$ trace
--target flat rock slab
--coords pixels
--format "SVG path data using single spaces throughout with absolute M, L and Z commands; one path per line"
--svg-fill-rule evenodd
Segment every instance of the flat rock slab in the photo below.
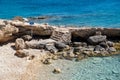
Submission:
M 96 36 L 92 36 L 88 38 L 88 42 L 94 45 L 95 44 L 97 44 L 101 42 L 106 41 L 107 37 L 106 36 L 98 35 L 94 35 Z

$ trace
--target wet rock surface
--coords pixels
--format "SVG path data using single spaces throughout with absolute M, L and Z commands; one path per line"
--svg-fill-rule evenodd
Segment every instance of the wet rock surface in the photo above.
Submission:
M 56 67 L 53 71 L 53 73 L 54 73 L 56 74 L 61 73 L 61 69 L 57 68 Z

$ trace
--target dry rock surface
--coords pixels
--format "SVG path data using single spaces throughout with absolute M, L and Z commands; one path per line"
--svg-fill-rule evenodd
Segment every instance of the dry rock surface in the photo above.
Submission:
M 120 50 L 119 47 L 120 42 L 119 44 L 120 39 L 117 37 L 120 37 L 120 28 L 116 29 L 96 28 L 74 28 L 66 27 L 68 28 L 63 27 L 51 26 L 48 24 L 39 24 L 35 23 L 31 25 L 23 19 L 20 18 L 22 17 L 17 17 L 13 19 L 15 20 L 0 20 L 0 44 L 1 42 L 0 51 L 1 51 L 0 56 L 0 65 L 1 63 L 0 70 L 1 74 L 0 75 L 0 80 L 37 80 L 33 78 L 37 77 L 34 75 L 37 71 L 38 66 L 42 65 L 42 63 L 46 65 L 52 64 L 52 60 L 62 59 L 66 59 L 71 60 L 76 59 L 76 61 L 78 61 L 85 58 L 95 56 L 109 56 L 114 54 L 118 54 L 116 50 Z M 57 73 L 61 73 L 62 69 L 56 68 L 50 72 Z M 118 41 L 114 41 L 111 39 L 114 39 Z M 11 42 L 8 40 L 12 40 Z M 2 44 L 5 43 L 6 41 L 6 44 Z

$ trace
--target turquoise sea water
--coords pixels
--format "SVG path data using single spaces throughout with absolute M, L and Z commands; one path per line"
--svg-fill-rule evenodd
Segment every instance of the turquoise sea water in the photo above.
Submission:
M 117 56 L 103 57 L 90 57 L 86 59 L 84 59 L 78 62 L 66 60 L 57 60 L 53 62 L 51 63 L 53 64 L 48 65 L 44 65 L 44 71 L 43 69 L 40 73 L 39 80 L 120 80 L 120 55 L 115 55 Z M 61 69 L 61 73 L 59 74 L 53 74 L 52 72 L 54 68 L 59 68 Z M 43 77 L 44 76 L 46 77 Z
M 15 16 L 21 16 L 25 17 L 36 16 L 56 16 L 47 20 L 37 21 L 35 22 L 47 22 L 51 24 L 64 25 L 69 25 L 86 26 L 90 26 L 94 27 L 98 26 L 105 27 L 110 27 L 119 28 L 120 26 L 120 0 L 62 0 L 64 1 L 58 0 L 0 0 L 0 18 L 4 18 L 9 19 L 13 18 Z
M 21 16 L 25 17 L 38 16 L 55 16 L 47 20 L 37 21 L 35 22 L 48 22 L 49 24 L 58 25 L 69 25 L 84 26 L 88 26 L 97 27 L 95 26 L 107 27 L 120 28 L 120 0 L 62 0 L 64 1 L 60 0 L 0 0 L 0 18 L 6 19 L 10 19 L 14 17 L 15 16 Z M 69 61 L 63 60 L 65 61 L 60 61 L 61 64 L 57 64 L 60 62 L 54 63 L 52 64 L 51 69 L 54 66 L 60 67 L 60 65 L 62 69 L 62 73 L 57 75 L 53 74 L 50 72 L 52 74 L 44 74 L 42 75 L 48 78 L 47 80 L 120 80 L 120 54 L 119 56 L 105 57 L 104 58 L 96 57 L 86 59 L 79 62 Z M 40 80 L 45 80 L 41 78 L 41 74 L 40 76 Z

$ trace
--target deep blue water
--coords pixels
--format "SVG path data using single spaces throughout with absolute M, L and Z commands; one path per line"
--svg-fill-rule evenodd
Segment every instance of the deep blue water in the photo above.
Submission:
M 120 0 L 0 0 L 0 18 L 10 19 L 14 17 L 15 16 L 21 16 L 25 17 L 36 16 L 54 16 L 56 17 L 48 20 L 38 21 L 39 22 L 47 22 L 51 24 L 64 25 L 72 25 L 87 26 L 91 26 L 95 27 L 98 26 L 105 27 L 109 27 L 120 28 Z

